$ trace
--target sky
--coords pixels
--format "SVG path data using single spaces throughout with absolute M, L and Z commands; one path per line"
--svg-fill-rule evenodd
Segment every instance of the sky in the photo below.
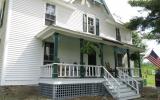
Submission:
M 144 13 L 143 15 L 137 12 L 137 8 L 135 8 L 131 7 L 128 3 L 128 0 L 105 0 L 112 14 L 113 15 L 120 16 L 117 18 L 120 18 L 122 22 L 127 22 L 132 18 L 136 16 L 146 16 Z M 147 45 L 146 52 L 146 57 L 149 53 L 150 55 L 150 51 L 153 50 L 156 52 L 159 57 L 160 57 L 160 51 L 159 53 L 160 49 L 160 44 L 159 46 L 155 40 L 149 40 L 151 41 L 146 40 L 142 41 Z M 146 59 L 145 58 L 143 62 L 146 63 L 149 61 Z

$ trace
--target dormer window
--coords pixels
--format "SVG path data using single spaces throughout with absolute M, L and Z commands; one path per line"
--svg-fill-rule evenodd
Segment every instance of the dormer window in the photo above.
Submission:
M 116 28 L 116 40 L 121 41 L 120 29 L 118 28 Z
M 56 22 L 56 18 L 55 9 L 55 5 L 50 4 L 46 4 L 46 8 L 45 19 L 45 25 L 54 25 Z
M 99 35 L 99 19 L 94 17 L 95 16 L 91 16 L 84 14 L 83 17 L 83 32 L 87 32 L 87 33 Z

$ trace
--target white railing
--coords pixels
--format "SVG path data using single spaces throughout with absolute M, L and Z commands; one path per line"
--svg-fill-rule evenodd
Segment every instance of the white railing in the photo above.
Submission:
M 104 71 L 104 77 L 106 81 L 105 83 L 104 81 L 104 85 L 109 84 L 110 88 L 114 89 L 113 90 L 116 94 L 116 95 L 112 92 L 109 91 L 114 98 L 119 98 L 120 94 L 119 90 L 120 84 L 107 70 L 103 67 Z M 109 88 L 108 86 L 107 88 Z
M 102 66 L 97 66 L 87 65 L 82 66 L 84 67 L 86 72 L 85 73 L 85 77 L 100 77 L 101 75 L 101 70 Z
M 129 68 L 120 67 L 116 68 L 119 69 L 123 71 L 125 73 L 129 75 L 129 70 L 131 75 L 133 77 L 140 77 L 140 70 L 142 69 L 138 68 Z
M 80 72 L 79 74 L 80 66 L 75 64 L 69 64 L 59 63 L 57 64 L 58 66 L 58 77 L 80 77 Z
M 46 64 L 48 65 L 44 65 L 41 67 L 41 71 L 40 76 L 43 77 L 48 78 L 52 78 L 53 66 L 53 64 Z
M 117 68 L 118 74 L 118 78 L 122 81 L 128 85 L 133 89 L 135 90 L 137 94 L 139 94 L 139 90 L 138 81 L 133 78 L 134 77 L 129 76 L 126 72 L 126 70 L 122 70 L 122 68 Z
M 53 73 L 53 66 L 56 65 L 57 65 L 58 77 L 62 77 L 66 78 L 68 77 L 73 78 L 71 77 L 77 78 L 75 77 L 80 77 L 80 74 L 81 70 L 80 72 L 81 67 L 83 67 L 85 72 L 84 75 L 86 77 L 100 77 L 101 75 L 101 70 L 102 66 L 85 65 L 72 64 L 56 63 L 52 63 L 54 64 L 49 64 L 42 66 L 41 71 L 41 77 L 51 78 Z

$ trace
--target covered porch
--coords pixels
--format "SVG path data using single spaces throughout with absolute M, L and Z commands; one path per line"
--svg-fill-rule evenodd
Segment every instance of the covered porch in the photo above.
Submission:
M 140 49 L 128 44 L 114 40 L 104 38 L 98 35 L 89 34 L 66 29 L 61 27 L 55 26 L 49 26 L 37 35 L 35 36 L 43 42 L 44 56 L 43 65 L 41 65 L 40 81 L 39 81 L 41 92 L 44 96 L 48 96 L 58 100 L 80 96 L 100 96 L 109 94 L 113 96 L 113 98 L 119 100 L 125 98 L 125 100 L 139 97 L 139 83 L 134 77 L 141 78 L 141 67 L 139 54 L 142 50 Z M 135 51 L 138 56 L 138 68 L 135 69 L 131 56 Z M 84 50 L 84 48 L 86 45 L 85 43 L 91 44 L 93 48 L 91 49 L 92 53 L 89 53 Z
M 41 66 L 41 78 L 94 78 L 102 78 L 103 76 L 103 67 L 107 69 L 114 77 L 117 77 L 118 71 L 119 70 L 121 70 L 132 77 L 136 77 L 140 78 L 141 76 L 141 69 L 140 58 L 139 56 L 138 61 L 139 63 L 137 68 L 134 67 L 134 61 L 132 61 L 130 57 L 132 53 L 136 53 L 139 54 L 142 50 L 131 45 L 114 40 L 104 38 L 96 35 L 88 34 L 81 32 L 70 30 L 56 26 L 49 26 L 41 32 L 35 36 L 37 37 L 37 38 L 43 41 L 43 44 L 47 43 L 51 43 L 53 48 L 49 48 L 50 50 L 47 53 L 46 51 L 48 48 L 45 48 L 47 46 L 44 46 L 44 60 L 43 64 L 45 64 Z M 95 50 L 95 54 L 93 55 L 86 54 L 82 52 L 81 51 L 84 45 L 84 41 L 89 41 L 95 43 L 96 43 L 97 46 Z M 50 58 L 47 62 L 45 60 L 46 53 L 49 59 Z

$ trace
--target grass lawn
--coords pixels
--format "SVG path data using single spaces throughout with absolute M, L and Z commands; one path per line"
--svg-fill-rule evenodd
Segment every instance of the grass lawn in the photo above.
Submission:
M 155 75 L 156 67 L 153 65 L 142 65 L 142 75 L 144 80 L 145 78 L 147 83 L 146 86 L 153 86 L 154 88 L 155 84 Z

